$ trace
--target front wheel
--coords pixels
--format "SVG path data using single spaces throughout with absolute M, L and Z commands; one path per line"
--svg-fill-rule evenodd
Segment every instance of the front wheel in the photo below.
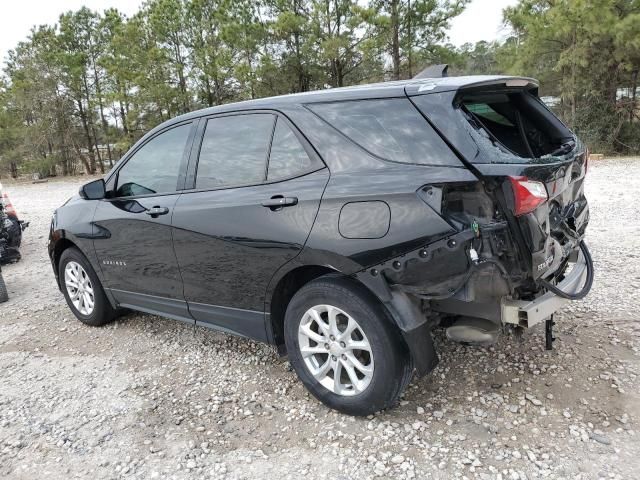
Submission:
M 285 341 L 291 364 L 306 387 L 313 395 L 330 408 L 352 415 L 367 415 L 391 406 L 395 403 L 408 383 L 412 369 L 407 349 L 396 327 L 382 304 L 367 290 L 353 279 L 329 276 L 315 280 L 306 285 L 295 294 L 288 306 L 285 318 Z
M 82 322 L 91 326 L 102 326 L 115 318 L 116 311 L 109 302 L 98 278 L 90 263 L 82 253 L 77 248 L 69 248 L 62 253 L 59 264 L 59 277 L 64 295 L 67 303 L 77 318 Z

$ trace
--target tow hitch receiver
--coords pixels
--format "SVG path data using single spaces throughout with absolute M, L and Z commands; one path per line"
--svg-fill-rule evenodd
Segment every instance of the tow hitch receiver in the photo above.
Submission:
M 550 291 L 533 300 L 523 300 L 503 299 L 501 307 L 503 323 L 508 323 L 517 325 L 525 328 L 529 328 L 537 324 L 550 318 L 558 310 L 571 300 L 559 296 Z M 561 290 L 569 294 L 573 294 L 579 292 L 583 287 L 587 274 L 587 264 L 584 255 L 581 251 L 576 262 L 573 266 L 573 268 L 557 286 Z

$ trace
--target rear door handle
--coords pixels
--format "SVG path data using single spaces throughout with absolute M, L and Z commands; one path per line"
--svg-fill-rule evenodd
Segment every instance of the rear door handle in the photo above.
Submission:
M 158 216 L 167 214 L 169 212 L 169 208 L 165 207 L 155 206 L 153 208 L 147 209 L 145 213 L 153 218 L 157 218 Z
M 297 205 L 298 201 L 298 197 L 285 197 L 281 195 L 277 195 L 272 197 L 268 200 L 262 202 L 262 206 L 270 208 L 273 210 L 276 210 L 288 206 L 292 206 Z

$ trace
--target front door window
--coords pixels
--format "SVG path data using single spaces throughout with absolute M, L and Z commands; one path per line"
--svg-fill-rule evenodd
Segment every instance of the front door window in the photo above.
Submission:
M 192 124 L 185 124 L 173 128 L 158 135 L 145 144 L 138 150 L 133 155 L 119 171 L 115 196 L 120 197 L 171 193 L 176 192 L 181 163 Z

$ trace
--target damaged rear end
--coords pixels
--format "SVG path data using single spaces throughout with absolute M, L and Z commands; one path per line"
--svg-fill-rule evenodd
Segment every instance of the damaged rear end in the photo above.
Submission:
M 454 242 L 428 247 L 416 255 L 414 266 L 384 273 L 392 288 L 422 300 L 423 308 L 434 320 L 448 322 L 447 334 L 451 339 L 476 344 L 489 344 L 495 341 L 504 322 L 526 328 L 548 319 L 570 299 L 581 298 L 588 292 L 593 276 L 593 268 L 587 248 L 583 241 L 589 218 L 589 209 L 584 193 L 584 182 L 587 169 L 588 153 L 584 145 L 538 98 L 537 84 L 531 79 L 507 77 L 484 79 L 461 88 L 450 89 L 436 81 L 407 86 L 406 92 L 413 103 L 478 180 L 474 182 L 425 185 L 417 194 L 458 232 Z

